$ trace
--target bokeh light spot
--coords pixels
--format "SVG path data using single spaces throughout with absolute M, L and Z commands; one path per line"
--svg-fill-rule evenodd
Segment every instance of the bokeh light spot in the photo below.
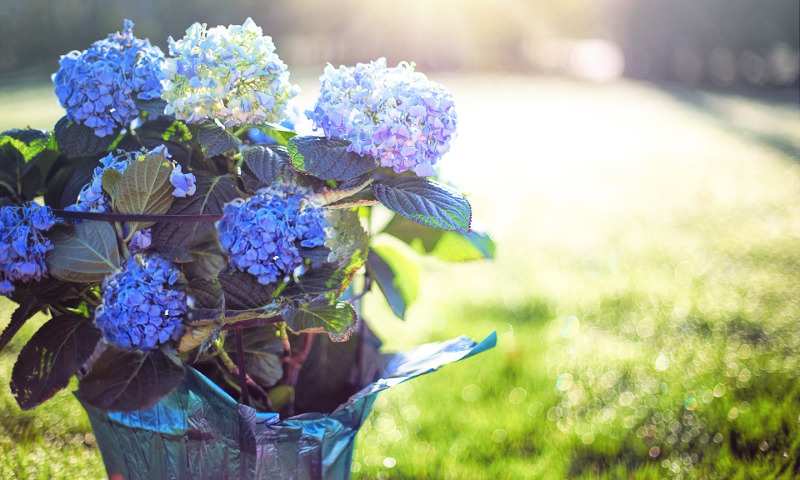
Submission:
M 563 324 L 561 329 L 561 333 L 562 337 L 567 338 L 571 338 L 575 336 L 579 332 L 580 328 L 580 321 L 577 317 L 573 316 L 569 316 L 564 319 Z
M 569 373 L 563 373 L 557 378 L 556 385 L 557 388 L 562 391 L 567 391 L 572 387 L 573 383 L 573 376 Z
M 466 386 L 462 390 L 462 398 L 464 401 L 471 402 L 478 400 L 481 394 L 481 389 L 477 385 L 471 384 Z
M 658 356 L 655 361 L 655 366 L 656 370 L 660 371 L 664 371 L 668 369 L 669 367 L 669 360 L 667 356 L 663 353 L 659 355 Z

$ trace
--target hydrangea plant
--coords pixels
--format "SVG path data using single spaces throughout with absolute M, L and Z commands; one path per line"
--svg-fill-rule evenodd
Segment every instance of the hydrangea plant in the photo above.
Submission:
M 367 325 L 359 316 L 363 294 L 376 287 L 401 319 L 416 293 L 417 272 L 409 255 L 427 254 L 455 262 L 492 257 L 494 245 L 486 235 L 472 231 L 472 209 L 463 194 L 436 179 L 435 165 L 447 151 L 457 128 L 453 95 L 405 63 L 389 69 L 384 59 L 351 67 L 325 68 L 318 100 L 308 114 L 319 129 L 313 136 L 293 132 L 298 107 L 290 103 L 297 91 L 270 38 L 249 18 L 240 26 L 191 25 L 184 38 L 169 41 L 171 57 L 133 35 L 131 22 L 119 33 L 63 57 L 53 82 L 66 114 L 51 131 L 11 130 L 0 134 L 0 292 L 19 304 L 0 338 L 1 349 L 32 315 L 43 310 L 52 316 L 22 348 L 12 375 L 11 389 L 22 409 L 40 405 L 79 373 L 78 397 L 83 403 L 104 411 L 128 411 L 152 407 L 181 383 L 188 363 L 243 403 L 285 415 L 308 411 L 330 411 L 360 387 L 349 380 L 360 361 L 381 362 Z M 393 237 L 406 249 L 372 246 L 372 238 Z M 379 227 L 371 220 L 374 208 L 387 210 L 390 220 Z

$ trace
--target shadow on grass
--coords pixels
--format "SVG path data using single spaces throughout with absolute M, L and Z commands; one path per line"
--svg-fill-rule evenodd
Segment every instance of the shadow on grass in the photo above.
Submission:
M 795 113 L 800 119 L 800 95 L 796 87 L 790 88 L 761 89 L 745 88 L 723 90 L 694 89 L 668 84 L 660 84 L 655 87 L 678 101 L 709 117 L 728 132 L 767 147 L 800 163 L 800 136 L 796 131 L 792 133 L 783 133 L 772 130 L 769 125 L 764 125 L 756 121 L 737 119 L 727 107 L 731 103 L 744 101 L 759 105 L 759 109 L 778 110 Z

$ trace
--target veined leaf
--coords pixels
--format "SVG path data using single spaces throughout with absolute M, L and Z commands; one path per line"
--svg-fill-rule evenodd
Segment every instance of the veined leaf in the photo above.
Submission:
M 357 321 L 357 315 L 354 307 L 348 302 L 334 302 L 329 304 L 325 303 L 314 303 L 302 305 L 292 309 L 284 318 L 288 327 L 295 333 L 301 333 L 306 332 L 319 333 L 323 332 L 328 333 L 331 339 L 336 342 L 346 341 L 354 331 Z
M 242 173 L 242 177 L 246 188 L 253 192 L 261 188 L 266 187 L 292 178 L 296 175 L 289 165 L 290 161 L 287 151 L 282 147 L 268 147 L 259 145 L 257 146 L 249 146 L 242 149 L 243 160 Z
M 345 272 L 337 269 L 332 269 L 323 267 L 319 267 L 306 272 L 295 281 L 292 281 L 280 294 L 287 297 L 299 295 L 324 295 L 331 301 L 336 300 L 345 290 L 344 284 L 349 284 L 350 280 Z
M 137 108 L 141 111 L 156 115 L 164 115 L 164 111 L 167 104 L 165 100 L 159 98 L 147 100 L 139 98 L 135 96 L 133 100 Z
M 242 329 L 243 345 L 246 371 L 258 384 L 264 387 L 270 387 L 276 384 L 281 378 L 283 374 L 282 364 L 284 353 L 283 341 L 276 334 L 276 329 L 268 326 L 264 327 L 259 326 Z M 225 339 L 225 348 L 232 358 L 236 358 L 235 338 L 233 334 L 228 334 Z
M 353 152 L 346 151 L 351 142 L 343 139 L 307 136 L 296 136 L 289 140 L 288 147 L 293 167 L 299 171 L 326 180 L 342 181 L 351 179 L 372 171 L 378 166 L 378 161 L 369 155 L 361 156 Z
M 326 238 L 325 245 L 330 251 L 327 261 L 326 266 L 343 272 L 342 290 L 347 288 L 353 276 L 359 270 L 366 260 L 368 252 L 369 237 L 360 223 L 357 212 L 345 210 L 330 210 L 325 213 L 326 219 L 330 225 L 336 225 L 330 236 Z
M 83 402 L 103 411 L 133 411 L 152 407 L 179 385 L 184 378 L 185 370 L 182 364 L 175 358 L 159 349 L 147 353 L 137 350 L 125 350 L 109 346 L 94 363 L 91 371 L 81 379 L 76 396 Z
M 175 198 L 171 194 L 173 188 L 169 180 L 172 168 L 168 160 L 161 154 L 150 154 L 139 160 L 134 160 L 125 170 L 122 174 L 117 187 L 115 201 L 116 210 L 120 213 L 131 214 L 151 214 L 158 215 L 167 213 Z M 152 225 L 152 223 L 139 223 L 133 222 L 130 227 L 132 231 Z
M 101 180 L 103 190 L 113 199 L 115 198 L 117 190 L 119 186 L 120 181 L 122 178 L 122 173 L 114 168 L 107 168 L 103 173 Z
M 56 392 L 67 386 L 71 377 L 86 361 L 92 354 L 102 335 L 101 331 L 95 327 L 90 319 L 79 315 L 62 315 L 51 319 L 36 332 L 20 352 L 13 370 L 10 385 L 11 392 L 16 398 L 21 409 L 28 410 L 51 398 Z
M 256 277 L 245 272 L 238 271 L 219 274 L 218 278 L 225 296 L 226 308 L 234 310 L 246 310 L 259 308 L 268 305 L 273 301 L 272 296 L 275 287 L 263 285 L 258 282 Z
M 42 180 L 47 177 L 53 164 L 60 154 L 52 134 L 47 131 L 31 129 L 16 129 L 0 133 L 0 197 L 13 193 L 27 199 L 32 199 L 41 194 Z
M 457 191 L 447 186 L 425 178 L 417 177 L 401 177 L 380 183 L 373 183 L 372 188 L 375 197 L 389 209 L 415 222 L 444 230 L 458 231 L 464 233 L 470 232 L 471 226 L 471 207 L 466 199 Z
M 230 133 L 223 127 L 211 121 L 203 124 L 200 128 L 198 134 L 198 139 L 206 158 L 210 158 L 214 156 L 222 154 L 237 148 L 241 145 L 241 141 L 237 137 Z
M 166 146 L 168 152 L 174 160 L 185 168 L 189 164 L 191 153 L 191 144 L 192 136 L 188 128 L 183 122 L 175 120 L 169 117 L 160 117 L 146 122 L 136 129 L 135 133 L 138 140 L 143 146 L 149 150 L 162 145 Z
M 105 152 L 109 149 L 116 139 L 116 135 L 108 135 L 104 137 L 99 137 L 95 135 L 93 129 L 69 120 L 63 116 L 56 124 L 54 130 L 55 139 L 62 151 L 66 152 L 69 157 L 74 157 L 91 156 Z
M 54 248 L 46 253 L 46 262 L 49 272 L 53 277 L 67 282 L 90 283 L 100 283 L 109 274 L 117 270 L 120 264 L 120 257 L 117 244 L 117 238 L 113 228 L 106 222 L 85 221 L 73 227 L 56 226 L 48 233 Z
M 214 312 L 214 315 L 193 315 L 192 321 L 187 324 L 183 335 L 180 340 L 179 347 L 179 352 L 187 352 L 197 348 L 195 359 L 204 353 L 218 334 L 223 324 L 223 312 L 225 308 L 225 301 L 220 283 L 201 279 L 193 279 L 188 283 L 187 295 L 194 300 L 193 312 Z
M 222 213 L 224 204 L 240 196 L 230 176 L 214 176 L 208 172 L 199 170 L 194 172 L 197 180 L 196 184 L 197 190 L 194 195 L 188 197 L 175 199 L 166 214 L 185 215 L 216 214 Z M 212 223 L 195 222 L 181 223 L 165 223 L 159 222 L 152 227 L 152 239 L 156 249 L 170 261 L 186 262 L 194 260 L 189 251 L 189 247 L 214 232 L 215 228 Z

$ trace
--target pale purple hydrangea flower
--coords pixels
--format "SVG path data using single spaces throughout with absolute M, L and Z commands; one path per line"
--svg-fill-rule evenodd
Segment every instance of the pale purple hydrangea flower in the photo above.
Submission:
M 184 198 L 193 195 L 196 191 L 196 178 L 194 174 L 190 173 L 183 174 L 181 165 L 176 165 L 173 170 L 170 176 L 170 181 L 175 189 L 172 194 L 174 197 Z
M 370 155 L 380 160 L 381 166 L 393 168 L 398 173 L 412 169 L 417 175 L 426 177 L 435 175 L 433 166 L 448 150 L 456 131 L 457 118 L 451 93 L 438 83 L 428 80 L 425 75 L 415 71 L 412 64 L 403 63 L 388 69 L 385 58 L 366 64 L 360 63 L 353 67 L 342 66 L 338 69 L 328 65 L 320 78 L 322 86 L 313 111 L 305 112 L 328 137 L 340 137 L 353 143 L 347 149 L 361 155 Z
M 249 17 L 243 25 L 219 26 L 208 29 L 206 24 L 194 23 L 186 32 L 186 36 L 178 40 L 169 39 L 170 53 L 173 57 L 166 60 L 163 71 L 164 76 L 162 98 L 168 102 L 165 112 L 190 123 L 201 123 L 208 119 L 219 119 L 226 127 L 247 124 L 279 123 L 283 120 L 288 100 L 298 94 L 299 88 L 289 83 L 288 68 L 275 52 L 275 47 L 270 37 L 263 35 L 261 29 Z
M 135 97 L 147 101 L 161 96 L 161 69 L 165 54 L 156 46 L 152 46 L 149 41 L 136 38 L 133 34 L 133 22 L 125 20 L 123 31 L 112 34 L 106 39 L 95 42 L 84 52 L 73 51 L 61 57 L 59 70 L 53 74 L 52 79 L 56 87 L 55 92 L 69 120 L 91 127 L 98 138 L 116 134 L 138 117 L 139 111 L 134 102 Z

